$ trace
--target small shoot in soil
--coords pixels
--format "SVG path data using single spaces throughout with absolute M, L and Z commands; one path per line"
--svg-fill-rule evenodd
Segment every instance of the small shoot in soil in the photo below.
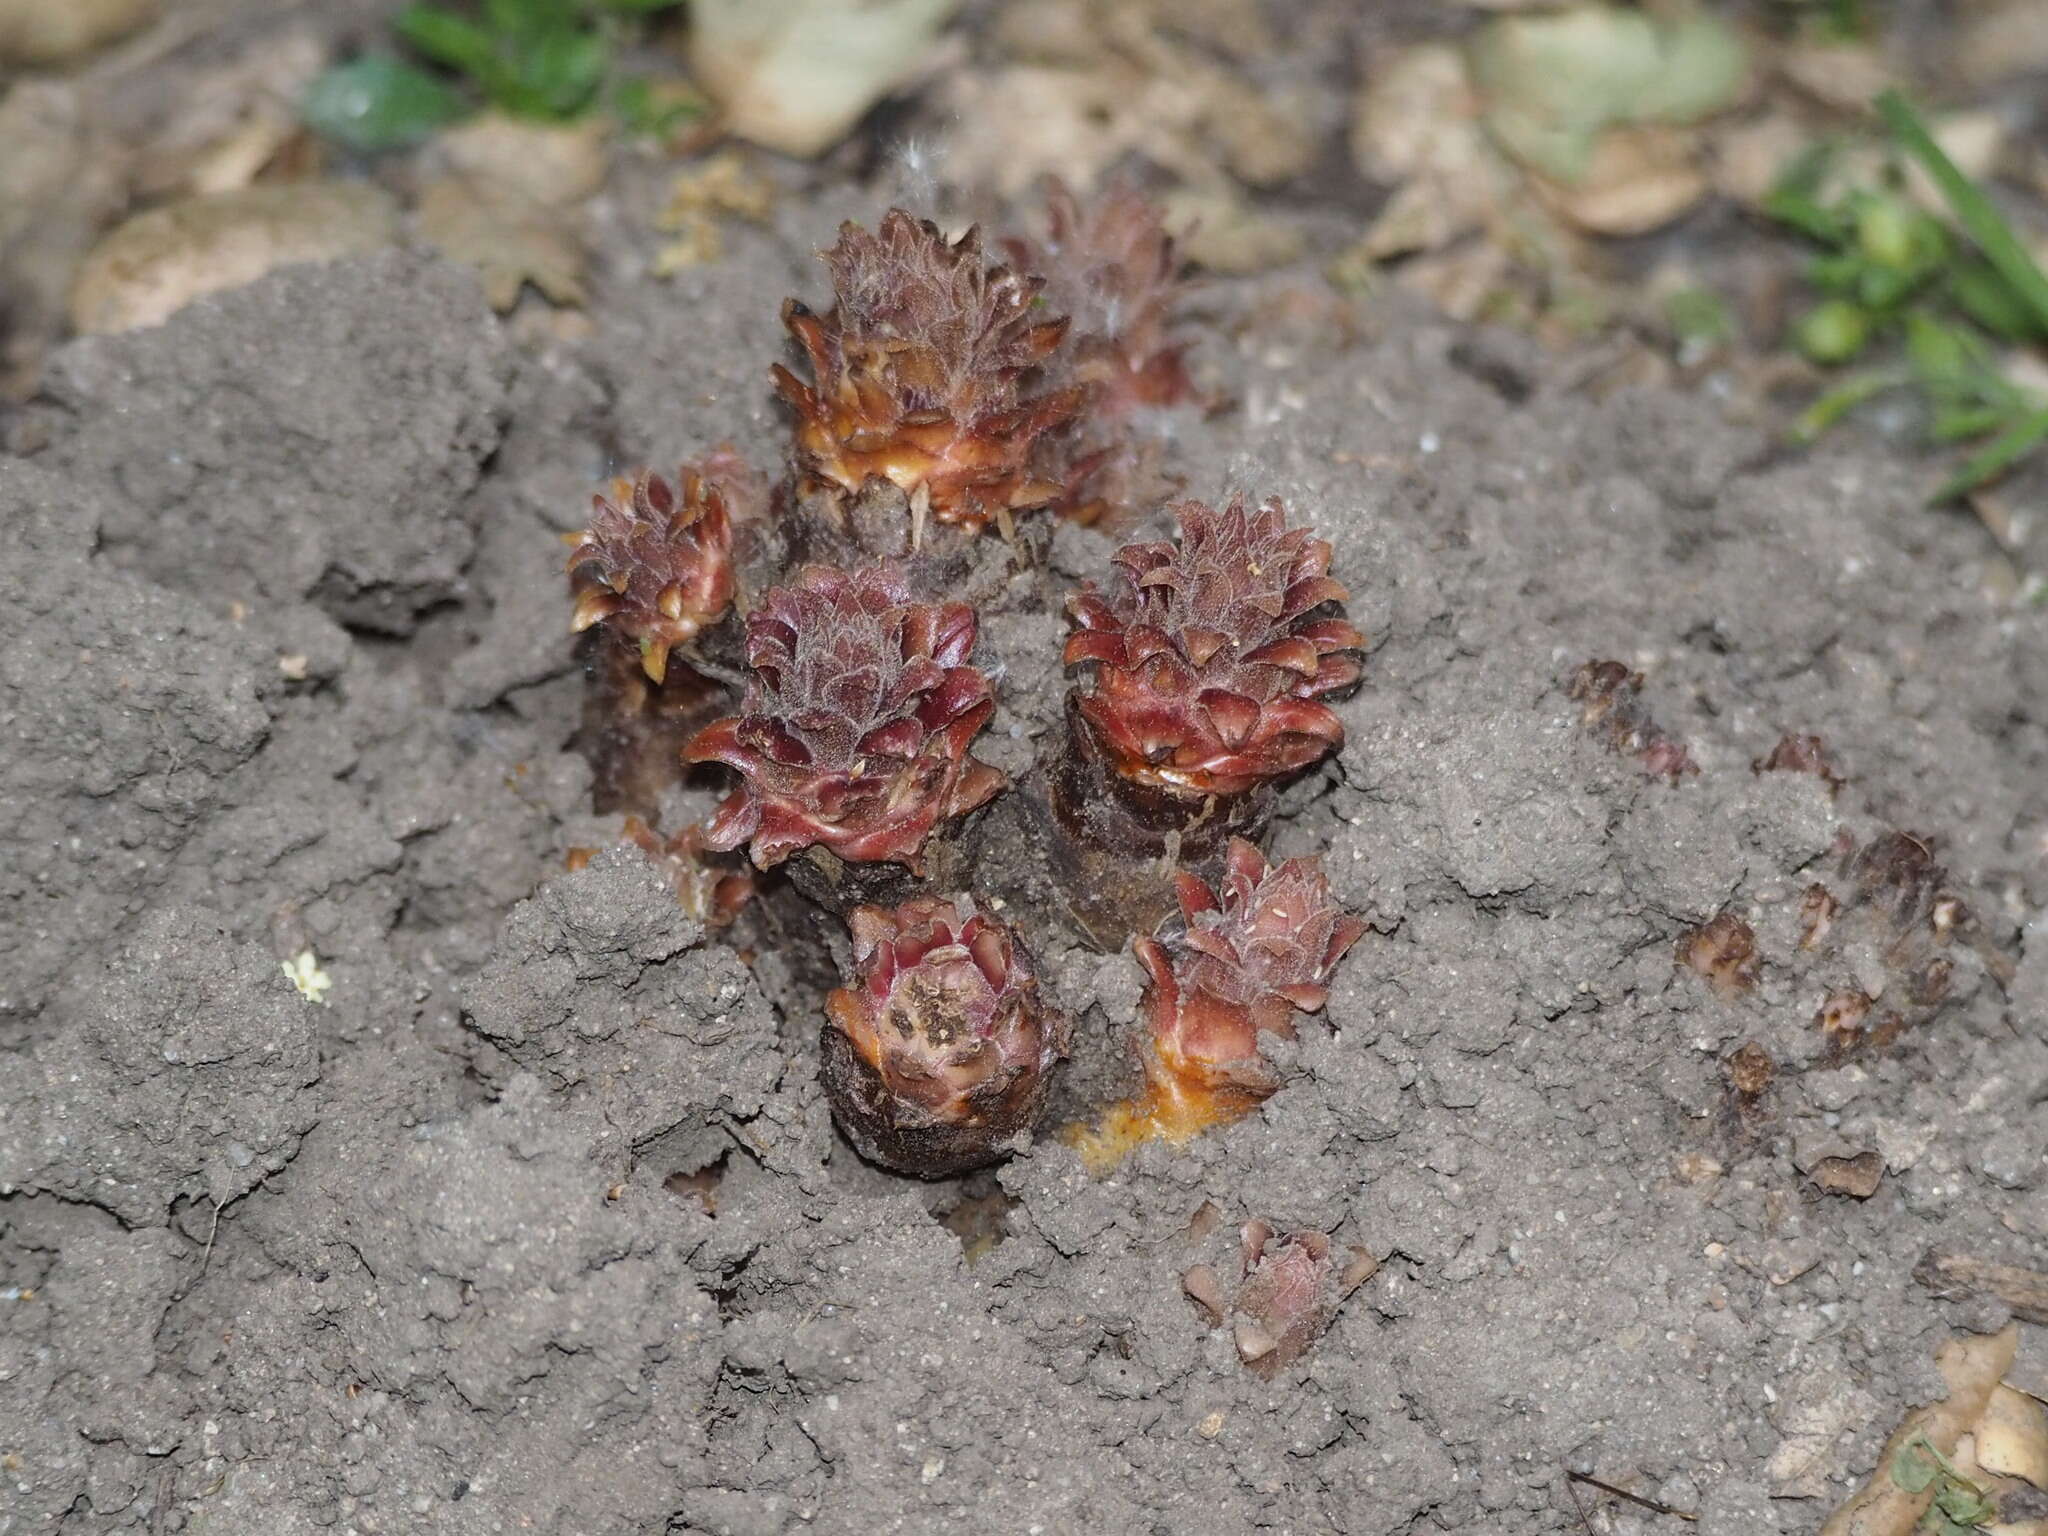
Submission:
M 1822 145 L 1797 161 L 1765 203 L 1767 213 L 1822 246 L 1807 274 L 1821 299 L 1795 326 L 1794 342 L 1810 360 L 1828 366 L 1847 365 L 1883 342 L 1897 348 L 1893 360 L 1850 374 L 1802 413 L 1793 430 L 1794 439 L 1810 443 L 1864 401 L 1900 388 L 1917 390 L 1926 408 L 1928 436 L 1935 442 L 1982 444 L 1937 488 L 1932 500 L 1943 501 L 1994 480 L 2048 437 L 2048 403 L 2010 381 L 2000 363 L 1998 348 L 2048 342 L 2048 280 L 1983 190 L 1957 168 L 1904 99 L 1892 91 L 1879 99 L 1879 109 L 1901 153 L 1916 161 L 1950 204 L 1954 227 L 1910 202 L 1897 168 L 1885 186 L 1828 191 L 1831 151 Z
M 1997 1503 L 1977 1485 L 1961 1475 L 1950 1460 L 1920 1434 L 1903 1445 L 1894 1456 L 1888 1471 L 1894 1484 L 1909 1495 L 1933 1491 L 1933 1499 L 1917 1528 L 1927 1536 L 1967 1536 L 1998 1519 Z

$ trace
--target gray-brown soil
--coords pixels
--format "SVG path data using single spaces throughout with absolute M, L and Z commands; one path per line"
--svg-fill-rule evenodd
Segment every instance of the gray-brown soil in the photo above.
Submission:
M 815 1077 L 819 924 L 790 924 L 751 960 L 684 919 L 643 857 L 624 849 L 564 874 L 566 853 L 616 836 L 591 810 L 559 539 L 603 472 L 732 443 L 775 466 L 784 426 L 765 385 L 782 297 L 820 288 L 810 253 L 842 214 L 881 211 L 849 196 L 733 235 L 729 260 L 661 285 L 641 276 L 653 236 L 610 230 L 587 340 L 516 347 L 457 271 L 407 254 L 281 274 L 137 334 L 70 345 L 0 459 L 0 1266 L 0 1532 L 877 1533 L 1583 1531 L 1569 1469 L 1698 1513 L 1701 1536 L 1813 1531 L 1935 1381 L 1933 1344 L 2004 1320 L 1997 1303 L 1932 1299 L 1912 1271 L 1932 1244 L 2039 1267 L 2048 1251 L 2048 939 L 2048 614 L 1994 606 L 1977 577 L 1981 532 L 1923 508 L 1895 463 L 1843 454 L 1791 460 L 1677 396 L 1588 397 L 1508 343 L 1384 308 L 1348 343 L 1299 274 L 1205 292 L 1195 356 L 1229 408 L 1175 424 L 1168 458 L 1194 495 L 1278 495 L 1329 538 L 1372 653 L 1341 757 L 1285 794 L 1274 851 L 1322 854 L 1343 897 L 1373 920 L 1261 1113 L 1177 1152 L 1152 1147 L 1100 1182 L 1051 1139 L 967 1185 L 922 1185 L 864 1166 L 835 1135 Z M 1332 1232 L 1383 1261 L 1307 1359 L 1268 1384 L 1246 1373 L 1180 1288 L 1251 1217 Z M 1125 1087 L 1138 970 L 1050 928 L 1029 935 L 1077 1034 L 1056 1110 L 1077 1115 Z M 1938 990 L 1901 971 L 1900 924 L 1841 865 L 1890 827 L 1925 839 L 1976 917 Z M 1057 732 L 1059 617 L 1023 596 L 988 604 L 981 644 L 1003 701 L 982 755 L 1019 776 Z M 1700 768 L 1670 783 L 1584 725 L 1568 685 L 1596 657 L 1643 670 L 1643 701 Z M 1727 910 L 1756 930 L 1759 978 L 1726 998 L 1673 958 L 1682 934 Z M 1826 994 L 1853 985 L 1903 1015 L 1897 1040 L 1833 1053 L 1814 1018 Z M 1847 783 L 1751 768 L 1784 732 L 1819 733 Z M 972 1264 L 943 1216 L 1001 1192 L 1003 1239 Z M 1110 545 L 1066 529 L 1032 592 L 1096 572 Z M 1882 1158 L 1869 1199 L 1821 1192 L 1825 1158 Z M 1843 900 L 1836 931 L 1802 949 L 1801 899 L 1819 881 Z M 1760 1093 L 1732 1087 L 1728 1059 L 1753 1042 L 1779 1066 Z M 320 1005 L 301 997 L 280 964 L 310 948 L 333 982 Z M 1604 1529 L 1678 1528 L 1609 1501 Z M 1184 1234 L 1205 1201 L 1226 1219 L 1198 1242 Z

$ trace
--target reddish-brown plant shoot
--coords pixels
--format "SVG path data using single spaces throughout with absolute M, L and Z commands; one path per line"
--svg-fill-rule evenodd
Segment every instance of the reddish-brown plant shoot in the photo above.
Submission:
M 1056 179 L 1049 185 L 1047 235 L 1042 244 L 1016 239 L 1005 243 L 1015 266 L 1044 276 L 1048 303 L 1074 320 L 1063 358 L 1063 375 L 1088 387 L 1090 399 L 1073 432 L 1062 439 L 1064 493 L 1057 506 L 1061 514 L 1085 523 L 1112 522 L 1156 504 L 1173 486 L 1160 467 L 1161 434 L 1145 427 L 1141 414 L 1198 402 L 1185 361 L 1187 342 L 1174 336 L 1172 322 L 1182 288 L 1176 244 L 1164 227 L 1161 209 L 1128 184 L 1105 189 L 1084 202 Z
M 1234 1296 L 1226 1296 L 1224 1285 L 1209 1265 L 1196 1266 L 1184 1277 L 1184 1288 L 1216 1327 L 1228 1322 L 1240 1361 L 1257 1376 L 1268 1381 L 1307 1352 L 1330 1324 L 1342 1302 L 1379 1269 L 1376 1258 L 1356 1247 L 1339 1253 L 1327 1235 L 1314 1229 L 1278 1234 L 1265 1221 L 1253 1220 L 1241 1229 L 1240 1273 Z
M 724 615 L 734 598 L 733 499 L 758 495 L 751 473 L 737 455 L 722 449 L 697 464 L 684 464 L 674 482 L 648 471 L 612 480 L 608 493 L 594 496 L 591 523 L 578 537 L 568 563 L 575 604 L 571 628 L 578 633 L 602 623 L 636 649 L 646 674 L 657 686 L 664 681 L 671 651 L 689 644 Z
M 857 907 L 849 916 L 854 962 L 852 979 L 827 997 L 823 1077 L 835 1114 L 854 1145 L 874 1161 L 924 1177 L 945 1177 L 994 1161 L 1035 1125 L 1044 1105 L 1052 1070 L 1067 1050 L 1069 1022 L 1042 1000 L 1031 957 L 1012 931 L 965 900 L 916 899 L 893 908 Z
M 1731 912 L 1724 912 L 1680 938 L 1677 949 L 1679 962 L 1707 980 L 1719 996 L 1731 999 L 1754 987 L 1761 966 L 1753 927 Z
M 784 322 L 806 353 L 812 377 L 808 384 L 780 364 L 774 368 L 775 387 L 796 412 L 795 461 L 809 488 L 851 498 L 873 478 L 893 483 L 938 522 L 978 531 L 1013 512 L 1045 505 L 1061 494 L 1062 484 L 1037 468 L 1043 438 L 1075 417 L 1088 393 L 1081 385 L 1040 388 L 1036 377 L 1066 335 L 1068 320 L 1047 315 L 1040 306 L 1041 279 L 986 261 L 975 229 L 949 243 L 935 225 L 895 209 L 873 234 L 849 222 L 825 257 L 836 296 L 835 306 L 822 316 L 793 300 L 784 307 Z
M 1158 206 L 1128 184 L 1106 189 L 1084 204 L 1062 181 L 1053 178 L 1047 189 L 1047 234 L 1042 246 L 1025 241 L 1006 242 L 1015 267 L 1044 276 L 1048 303 L 1073 319 L 1068 374 L 1091 386 L 1090 416 L 1121 419 L 1142 408 L 1172 406 L 1192 401 L 1196 389 L 1184 363 L 1188 344 L 1172 335 L 1173 312 L 1181 293 L 1179 254 Z
M 1294 859 L 1273 867 L 1250 842 L 1235 838 L 1229 848 L 1224 877 L 1214 888 L 1184 871 L 1175 878 L 1186 931 L 1175 952 L 1155 938 L 1138 939 L 1134 949 L 1148 980 L 1141 1003 L 1143 1090 L 1137 1097 L 1113 1108 L 1100 1129 L 1077 1139 L 1086 1160 L 1098 1168 L 1111 1165 L 1147 1138 L 1180 1143 L 1207 1128 L 1243 1117 L 1277 1089 L 1279 1081 L 1258 1053 L 1258 1036 L 1294 1037 L 1296 1013 L 1321 1010 L 1337 963 L 1364 932 L 1367 924 L 1337 905 L 1318 860 Z
M 1674 781 L 1700 770 L 1686 745 L 1659 728 L 1642 697 L 1644 677 L 1620 662 L 1595 660 L 1582 665 L 1574 675 L 1568 689 L 1569 696 L 1582 704 L 1581 723 L 1600 732 L 1617 752 L 1636 757 L 1648 774 Z
M 926 840 L 940 824 L 978 808 L 1005 786 L 1002 774 L 968 755 L 970 743 L 994 711 L 989 680 L 968 661 L 978 632 L 973 610 L 962 604 L 913 601 L 901 571 L 884 565 L 850 572 L 814 565 L 787 586 L 771 589 L 747 619 L 748 659 L 754 674 L 737 715 L 717 721 L 695 736 L 684 753 L 689 762 L 720 761 L 742 775 L 742 785 L 724 802 L 704 831 L 703 846 L 720 851 L 748 843 L 755 865 L 768 869 L 800 849 L 820 844 L 848 862 L 893 861 L 920 873 Z
M 1770 772 L 1806 773 L 1819 778 L 1825 783 L 1831 795 L 1836 793 L 1845 781 L 1836 768 L 1822 738 L 1817 735 L 1785 733 L 1766 756 L 1754 761 L 1752 770 L 1759 774 Z
M 1079 629 L 1067 639 L 1064 663 L 1090 669 L 1074 698 L 1080 717 L 1118 778 L 1198 804 L 1207 796 L 1234 796 L 1300 771 L 1343 744 L 1344 726 L 1323 699 L 1354 685 L 1360 676 L 1362 635 L 1342 617 L 1323 611 L 1347 598 L 1346 590 L 1328 574 L 1332 548 L 1305 528 L 1289 528 L 1277 499 L 1250 510 L 1240 497 L 1220 512 L 1194 500 L 1178 505 L 1179 541 L 1128 545 L 1115 556 L 1115 574 L 1105 590 L 1088 583 L 1067 605 Z

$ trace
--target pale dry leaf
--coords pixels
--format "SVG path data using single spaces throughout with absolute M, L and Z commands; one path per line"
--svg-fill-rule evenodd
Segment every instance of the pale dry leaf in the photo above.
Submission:
M 1954 26 L 1952 64 L 1964 81 L 1976 87 L 1995 85 L 2022 75 L 2048 71 L 2048 0 L 2004 0 L 1986 7 L 1973 7 L 1965 17 L 1949 25 Z
M 994 12 L 989 39 L 998 57 L 1019 62 L 1089 68 L 1100 61 L 1104 47 L 1098 10 L 1083 0 L 1014 0 Z
M 1975 1431 L 1975 1455 L 1980 1468 L 1993 1476 L 2019 1478 L 2039 1489 L 2048 1489 L 2048 1406 L 2008 1385 L 1995 1387 Z
M 1405 182 L 1390 195 L 1357 247 L 1359 254 L 1376 262 L 1414 253 L 1439 250 L 1482 227 L 1486 207 L 1471 194 L 1472 178 L 1431 172 Z
M 575 124 L 546 124 L 517 119 L 498 112 L 488 112 L 444 132 L 434 144 L 434 155 L 452 171 L 471 180 L 485 180 L 500 184 L 545 207 L 564 209 L 588 199 L 603 187 L 608 171 L 609 121 L 599 114 Z
M 0 99 L 0 313 L 7 318 L 0 346 L 0 398 L 20 398 L 34 389 L 45 353 L 66 328 L 68 299 L 80 262 L 106 224 L 125 206 L 128 159 L 123 150 L 89 119 L 76 88 L 64 81 L 23 81 Z
M 1837 1470 L 1835 1446 L 1842 1435 L 1864 1421 L 1874 1406 L 1867 1394 L 1842 1390 L 1842 1383 L 1832 1375 L 1817 1373 L 1808 1377 L 1796 1377 L 1780 1387 L 1781 1397 L 1772 1414 L 1781 1438 L 1765 1465 L 1765 1475 L 1772 1497 L 1806 1499 L 1825 1496 L 1831 1475 Z
M 1814 141 L 1814 134 L 1797 116 L 1783 109 L 1775 109 L 1760 117 L 1731 125 L 1710 138 L 1710 180 L 1715 191 L 1750 208 L 1759 207 L 1788 168 Z
M 131 34 L 153 20 L 158 11 L 158 0 L 0 0 L 0 64 L 44 68 L 67 64 Z
M 418 235 L 448 258 L 471 266 L 479 276 L 487 300 L 500 314 L 512 310 L 529 282 L 553 304 L 581 306 L 586 299 L 587 254 L 561 212 L 492 180 L 447 176 L 428 183 L 421 191 L 416 214 Z
M 1354 163 L 1367 179 L 1390 182 L 1443 162 L 1442 136 L 1459 125 L 1477 135 L 1478 99 L 1471 86 L 1462 54 L 1450 44 L 1426 43 L 1373 54 L 1354 104 L 1349 142 Z
M 1569 186 L 1532 173 L 1530 183 L 1548 207 L 1575 226 L 1590 233 L 1624 237 L 1644 234 L 1670 223 L 1695 205 L 1708 191 L 1708 181 L 1695 162 L 1695 135 L 1686 130 L 1659 126 L 1613 128 L 1599 136 L 1580 180 Z
M 1557 181 L 1576 182 L 1586 171 L 1600 133 L 1611 126 L 1648 123 L 1683 125 L 1697 123 L 1737 103 L 1750 89 L 1749 61 L 1740 38 L 1725 22 L 1705 13 L 1686 13 L 1667 20 L 1618 6 L 1591 4 L 1552 14 L 1514 14 L 1495 17 L 1468 41 L 1467 56 L 1488 129 L 1511 156 Z
M 1400 182 L 1369 228 L 1358 250 L 1374 261 L 1443 247 L 1484 225 L 1495 209 L 1520 195 L 1520 173 L 1504 158 L 1476 119 L 1477 102 L 1467 80 L 1462 55 L 1445 44 L 1425 44 L 1375 57 L 1355 105 L 1350 143 L 1354 162 L 1369 179 Z
M 1252 209 L 1233 187 L 1223 183 L 1201 187 L 1184 186 L 1168 192 L 1160 199 L 1165 222 L 1189 260 L 1214 272 L 1248 274 L 1283 265 L 1301 254 L 1302 240 L 1299 230 Z
M 1421 255 L 1401 266 L 1395 279 L 1401 287 L 1427 299 L 1438 311 L 1455 320 L 1468 323 L 1483 316 L 1496 319 L 1516 296 L 1514 264 L 1506 250 L 1494 241 L 1482 238 L 1466 241 L 1444 250 Z M 1518 306 L 1526 312 L 1534 307 L 1525 297 Z
M 1180 78 L 1201 97 L 1200 118 L 1233 174 L 1253 186 L 1278 186 L 1305 174 L 1313 163 L 1318 148 L 1305 103 L 1294 93 L 1258 89 L 1242 78 L 1221 70 L 1182 70 Z
M 80 268 L 71 296 L 72 323 L 83 333 L 105 333 L 158 324 L 195 298 L 248 284 L 277 268 L 362 254 L 391 244 L 397 236 L 398 210 L 386 193 L 362 182 L 307 181 L 190 198 L 145 212 L 121 224 L 95 246 Z
M 1963 1335 L 1945 1342 L 1936 1353 L 1936 1364 L 1947 1386 L 1944 1399 L 1911 1411 L 1887 1441 L 1868 1480 L 1822 1527 L 1821 1536 L 1909 1536 L 1932 1500 L 1932 1488 L 1916 1494 L 1900 1488 L 1890 1475 L 1895 1457 L 1904 1446 L 1922 1436 L 1945 1456 L 1953 1452 L 1959 1438 L 1981 1419 L 1994 1390 L 2013 1361 L 2018 1343 L 2018 1325 L 2012 1323 L 1996 1335 Z
M 137 195 L 150 198 L 238 190 L 295 153 L 293 148 L 306 138 L 297 105 L 305 90 L 329 62 L 328 43 L 310 30 L 288 30 L 257 40 L 225 62 L 198 75 L 144 131 L 135 178 Z
M 734 135 L 794 156 L 813 157 L 835 145 L 874 104 L 925 70 L 941 30 L 958 7 L 959 0 L 692 0 L 689 55 L 693 76 L 719 104 L 725 126 Z
M 1318 145 L 1308 101 L 1301 93 L 1262 88 L 1188 39 L 1211 27 L 1241 41 L 1250 23 L 1221 4 L 1198 13 L 1149 0 L 1104 7 L 1073 0 L 1021 0 L 997 13 L 993 39 L 1011 62 L 991 70 L 956 72 L 944 82 L 942 108 L 954 124 L 948 168 L 959 181 L 1017 196 L 1051 172 L 1084 189 L 1127 155 L 1140 155 L 1192 184 L 1210 181 L 1225 172 L 1252 185 L 1279 185 L 1302 175 L 1312 166 Z
M 672 182 L 667 201 L 655 217 L 655 228 L 672 237 L 655 256 L 653 275 L 665 277 L 684 269 L 719 259 L 724 249 L 719 220 L 729 215 L 758 223 L 766 222 L 772 211 L 777 190 L 770 179 L 749 167 L 739 154 L 724 151 L 678 173 Z
M 1171 82 L 1149 78 L 1123 65 L 1092 70 L 1030 65 L 954 73 L 940 87 L 942 109 L 954 124 L 948 146 L 948 172 L 964 184 L 987 188 L 1009 199 L 1024 195 L 1052 173 L 1085 192 L 1127 155 L 1139 154 L 1184 177 L 1211 174 L 1210 163 L 1193 147 L 1198 115 L 1192 95 Z
M 1813 100 L 1838 111 L 1859 112 L 1867 110 L 1877 94 L 1900 83 L 1872 45 L 1859 42 L 1828 43 L 1797 40 L 1774 51 L 1770 59 L 1783 78 Z

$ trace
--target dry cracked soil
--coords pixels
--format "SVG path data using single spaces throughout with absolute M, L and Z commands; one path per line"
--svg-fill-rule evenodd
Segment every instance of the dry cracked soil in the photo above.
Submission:
M 1210 283 L 1195 306 L 1196 365 L 1227 405 L 1166 444 L 1190 494 L 1276 496 L 1330 539 L 1371 653 L 1342 754 L 1288 790 L 1274 851 L 1322 854 L 1340 896 L 1370 919 L 1320 1022 L 1280 1053 L 1289 1084 L 1247 1121 L 1093 1179 L 1054 1137 L 966 1183 L 922 1185 L 864 1165 L 836 1135 L 817 1083 L 817 923 L 742 951 L 686 919 L 642 854 L 613 847 L 569 873 L 569 851 L 614 842 L 575 744 L 584 686 L 567 626 L 562 543 L 603 473 L 729 443 L 778 464 L 787 427 L 766 386 L 782 297 L 823 287 L 812 257 L 853 199 L 735 231 L 732 258 L 661 284 L 623 269 L 601 278 L 586 338 L 515 345 L 458 270 L 406 252 L 278 274 L 144 331 L 68 345 L 0 458 L 0 1506 L 0 1532 L 786 1533 L 1553 1532 L 1680 1528 L 1569 1479 L 1579 1471 L 1697 1516 L 1699 1536 L 1810 1532 L 1865 1474 L 1901 1414 L 1938 1393 L 1934 1345 L 2006 1321 L 1997 1301 L 1931 1294 L 1913 1272 L 1931 1246 L 2039 1267 L 2047 1244 L 2048 613 L 1998 606 L 1975 577 L 1981 532 L 1920 506 L 1912 477 L 1867 448 L 1794 458 L 1677 395 L 1589 397 L 1513 341 L 1386 308 L 1355 336 L 1303 309 L 1292 278 Z M 1224 1266 L 1247 1218 L 1328 1231 L 1381 1261 L 1304 1361 L 1261 1382 L 1182 1294 L 1189 1266 Z M 1050 930 L 1029 935 L 1077 1034 L 1055 1115 L 1076 1117 L 1127 1086 L 1137 967 Z M 983 754 L 1015 774 L 1057 733 L 1059 614 L 993 598 L 981 645 L 1003 701 Z M 1596 658 L 1644 674 L 1633 698 L 1698 766 L 1675 780 L 1649 771 L 1573 681 Z M 1677 962 L 1686 936 L 1724 912 L 1750 926 L 1755 955 L 1714 977 Z M 1111 545 L 1076 527 L 1052 540 L 1038 585 L 1096 573 Z M 1755 767 L 1787 732 L 1819 734 L 1841 779 Z M 1860 1036 L 1816 1021 L 1843 989 L 1876 999 Z M 1929 882 L 1969 904 L 1929 950 Z M 284 971 L 307 950 L 330 985 L 315 1002 Z M 1816 931 L 1811 886 L 1840 906 Z

